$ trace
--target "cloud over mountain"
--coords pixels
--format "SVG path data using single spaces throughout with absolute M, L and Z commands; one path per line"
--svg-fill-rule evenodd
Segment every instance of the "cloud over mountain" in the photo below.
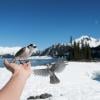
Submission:
M 9 54 L 13 55 L 22 47 L 0 47 L 0 55 Z

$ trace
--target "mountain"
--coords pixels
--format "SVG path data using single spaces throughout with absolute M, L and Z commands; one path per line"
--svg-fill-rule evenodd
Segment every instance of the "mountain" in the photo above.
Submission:
M 76 43 L 79 43 L 81 45 L 83 41 L 84 45 L 85 43 L 89 44 L 90 47 L 96 47 L 100 45 L 100 40 L 94 38 L 90 36 L 86 36 L 88 35 L 84 36 L 80 36 L 82 37 L 76 39 L 72 41 L 73 44 L 75 40 Z
M 10 54 L 13 55 L 22 47 L 0 47 L 0 55 Z
M 70 39 L 73 40 L 69 42 L 71 43 L 63 43 L 65 44 L 59 43 L 54 45 L 54 44 L 51 46 L 47 48 L 43 51 L 42 51 L 40 55 L 44 56 L 46 55 L 54 57 L 62 57 L 66 58 L 65 57 L 69 60 L 75 60 L 77 58 L 78 60 L 85 59 L 90 59 L 94 58 L 92 59 L 99 58 L 100 60 L 100 40 L 94 38 L 89 36 L 81 36 L 81 37 L 74 40 Z M 87 44 L 85 45 L 81 48 L 80 48 L 82 44 Z M 76 42 L 76 45 L 73 43 Z M 90 45 L 87 45 L 88 44 Z
M 68 55 L 69 51 L 70 53 L 71 48 L 72 47 L 66 44 L 63 44 L 59 43 L 54 45 L 53 45 L 47 48 L 43 51 L 42 51 L 41 55 L 43 56 L 44 55 L 48 55 L 54 57 L 58 56 L 59 57 L 65 56 Z
M 14 58 L 14 55 L 9 54 L 6 54 L 2 55 L 2 58 Z
M 22 48 L 23 47 L 16 46 L 14 47 L 0 47 L 0 56 L 5 55 L 3 56 L 11 54 L 9 55 L 15 55 L 15 54 L 18 50 Z M 34 49 L 37 51 L 36 53 L 38 53 L 38 49 L 39 48 Z M 35 43 L 34 46 L 36 46 Z

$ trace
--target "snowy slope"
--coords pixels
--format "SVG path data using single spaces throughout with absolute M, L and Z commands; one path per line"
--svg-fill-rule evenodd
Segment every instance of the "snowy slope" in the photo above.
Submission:
M 73 43 L 75 40 L 78 44 L 79 41 L 80 45 L 83 41 L 84 45 L 86 43 L 90 45 L 90 47 L 95 47 L 100 45 L 100 40 L 98 40 L 92 37 L 88 36 L 81 36 L 81 37 L 74 40 Z
M 99 63 L 95 62 L 87 62 L 89 63 L 83 62 L 69 62 L 65 69 L 62 73 L 56 74 L 59 78 L 61 80 L 60 84 L 56 84 L 56 85 L 49 84 L 49 77 L 36 76 L 32 75 L 31 75 L 29 79 L 28 79 L 23 92 L 21 98 L 21 100 L 28 100 L 25 98 L 28 98 L 30 96 L 34 96 L 38 95 L 42 93 L 50 93 L 54 96 L 50 99 L 45 99 L 48 100 L 100 100 L 100 82 L 93 80 L 92 79 L 93 75 L 94 75 L 93 73 L 97 71 L 100 72 L 100 61 Z M 11 75 L 11 73 L 4 68 L 0 68 L 0 88 L 8 81 Z

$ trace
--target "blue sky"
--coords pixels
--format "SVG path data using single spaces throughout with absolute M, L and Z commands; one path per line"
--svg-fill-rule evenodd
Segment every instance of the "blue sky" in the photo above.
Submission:
M 0 46 L 24 46 L 30 43 L 36 43 L 39 49 L 43 49 L 49 46 L 54 43 L 63 42 L 68 42 L 71 35 L 72 36 L 75 38 L 76 38 L 82 35 L 90 35 L 96 38 L 100 38 L 100 1 L 98 0 L 0 0 Z

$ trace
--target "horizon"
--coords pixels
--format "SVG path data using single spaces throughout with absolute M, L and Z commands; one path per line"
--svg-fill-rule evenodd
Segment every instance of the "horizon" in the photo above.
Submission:
M 70 36 L 73 36 L 74 39 L 79 37 L 83 35 L 86 35 L 91 36 L 95 38 L 100 39 L 100 15 L 99 10 L 100 12 L 100 7 L 99 5 L 100 1 L 96 0 L 86 0 L 82 1 L 76 0 L 77 1 L 69 0 L 36 0 L 38 1 L 30 0 L 2 0 L 4 1 L 0 1 L 0 15 L 1 13 L 0 20 L 0 47 L 15 47 L 17 46 L 22 47 L 28 45 L 26 44 L 34 43 L 37 45 L 40 50 L 42 50 L 52 45 L 52 44 L 61 43 L 68 43 L 70 39 Z
M 82 36 L 78 37 L 75 38 L 71 36 L 69 39 L 69 41 L 65 42 L 61 42 L 53 43 L 45 48 L 43 48 L 45 49 L 53 45 L 61 43 L 59 44 L 66 44 L 64 43 L 69 44 L 70 43 L 70 39 L 71 37 L 73 42 L 74 41 L 78 39 L 78 40 L 84 37 L 85 39 L 85 37 L 89 37 L 93 39 L 99 40 L 100 42 L 100 38 L 96 38 L 92 36 L 88 35 L 80 35 Z M 16 45 L 18 46 L 0 46 L 0 48 L 21 48 L 26 46 L 30 44 L 27 44 L 23 46 Z M 36 44 L 34 45 L 38 46 Z M 37 47 L 37 48 L 38 48 L 39 47 Z M 43 49 L 42 49 L 42 50 L 43 50 Z

